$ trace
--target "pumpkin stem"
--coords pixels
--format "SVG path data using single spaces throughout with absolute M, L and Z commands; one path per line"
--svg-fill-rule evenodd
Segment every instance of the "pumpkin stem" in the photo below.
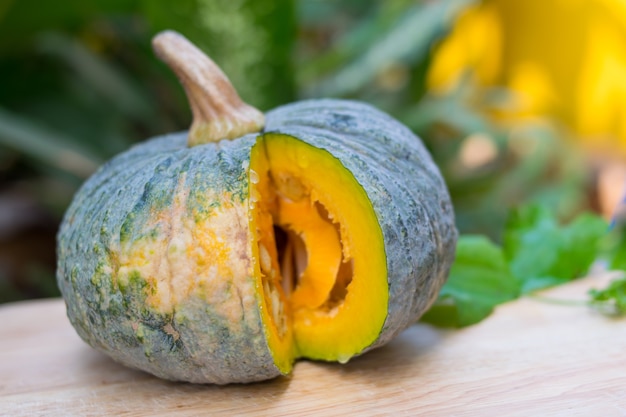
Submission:
M 206 143 L 219 141 L 223 139 L 234 139 L 249 133 L 259 132 L 264 126 L 265 122 L 263 113 L 242 101 L 227 77 L 211 59 L 182 35 L 176 32 L 168 30 L 157 34 L 153 39 L 153 47 L 158 57 L 168 65 L 176 74 L 180 80 L 186 92 L 193 114 L 193 119 L 188 138 L 188 147 Z

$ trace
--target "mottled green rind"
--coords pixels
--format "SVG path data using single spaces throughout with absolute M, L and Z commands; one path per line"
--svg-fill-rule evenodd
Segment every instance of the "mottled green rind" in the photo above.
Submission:
M 278 108 L 267 114 L 266 130 L 294 136 L 316 147 L 324 149 L 340 160 L 366 191 L 376 214 L 383 233 L 389 284 L 389 310 L 384 326 L 378 339 L 363 352 L 383 345 L 419 318 L 435 300 L 448 275 L 454 256 L 457 237 L 453 209 L 448 191 L 440 172 L 420 140 L 406 127 L 388 115 L 366 104 L 353 101 L 325 99 L 300 102 Z
M 259 296 L 233 290 L 224 294 L 225 299 L 238 296 L 242 307 L 240 320 L 234 322 L 225 318 L 218 307 L 196 296 L 181 301 L 171 313 L 160 313 L 146 307 L 145 299 L 156 290 L 140 274 L 129 271 L 126 285 L 120 285 L 116 275 L 121 253 L 138 242 L 163 239 L 164 232 L 150 224 L 155 215 L 171 207 L 176 190 L 182 186 L 190 192 L 186 205 L 186 216 L 199 220 L 224 203 L 210 197 L 228 190 L 234 202 L 244 203 L 248 197 L 247 167 L 255 136 L 251 135 L 236 140 L 187 148 L 185 133 L 153 139 L 135 147 L 106 164 L 81 188 L 67 212 L 58 237 L 58 283 L 66 301 L 68 316 L 79 334 L 86 342 L 124 364 L 167 379 L 214 383 L 249 382 L 271 378 L 280 374 L 268 349 L 258 308 L 249 299 Z M 384 344 L 417 319 L 435 299 L 446 278 L 453 258 L 457 233 L 448 192 L 436 166 L 417 137 L 401 124 L 373 107 L 355 102 L 334 100 L 317 100 L 301 102 L 276 109 L 267 115 L 266 131 L 286 134 L 328 151 L 340 160 L 364 188 L 372 203 L 384 236 L 389 288 L 389 313 L 379 338 L 364 351 Z M 254 277 L 240 277 L 246 282 Z
M 224 203 L 206 198 L 226 190 L 232 193 L 232 203 L 245 204 L 248 194 L 247 170 L 251 146 L 256 142 L 253 135 L 238 140 L 187 148 L 185 132 L 151 140 L 135 147 L 104 165 L 79 191 L 67 212 L 58 236 L 58 284 L 66 301 L 68 317 L 81 337 L 93 347 L 104 352 L 123 364 L 149 372 L 166 379 L 215 383 L 248 382 L 271 378 L 280 374 L 268 349 L 259 312 L 254 302 L 255 293 L 243 294 L 235 290 L 224 297 L 248 297 L 246 308 L 242 299 L 241 321 L 233 323 L 221 315 L 218 306 L 212 306 L 199 297 L 192 297 L 181 302 L 172 313 L 159 313 L 145 305 L 145 298 L 156 289 L 146 285 L 145 277 L 131 271 L 126 285 L 119 285 L 117 276 L 121 251 L 150 239 L 168 239 L 165 231 L 148 226 L 153 216 L 170 208 L 179 181 L 184 181 L 182 186 L 191 192 L 187 200 L 186 216 L 195 219 L 210 215 L 212 209 Z

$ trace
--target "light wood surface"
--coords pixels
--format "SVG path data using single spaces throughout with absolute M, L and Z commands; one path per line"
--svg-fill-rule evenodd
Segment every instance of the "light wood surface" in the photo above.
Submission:
M 564 306 L 526 298 L 502 306 L 484 322 L 462 330 L 442 331 L 420 324 L 411 327 L 389 345 L 353 360 L 347 365 L 305 362 L 297 363 L 292 376 L 252 385 L 207 386 L 165 382 L 143 373 L 126 369 L 88 347 L 77 336 L 66 318 L 63 301 L 56 300 L 16 303 L 0 307 L 0 415 L 15 416 L 55 415 L 64 416 L 139 416 L 256 415 L 279 416 L 295 415 L 492 416 L 626 416 L 626 320 L 607 318 L 585 307 Z M 605 285 L 608 276 L 596 276 L 551 290 L 545 296 L 570 299 L 584 299 L 588 287 Z

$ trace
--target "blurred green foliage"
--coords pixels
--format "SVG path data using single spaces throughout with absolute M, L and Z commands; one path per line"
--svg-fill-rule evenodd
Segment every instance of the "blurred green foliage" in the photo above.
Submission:
M 484 236 L 468 234 L 460 236 L 456 251 L 456 258 L 451 268 L 448 280 L 440 291 L 439 298 L 421 320 L 443 327 L 462 327 L 477 323 L 490 315 L 494 308 L 501 304 L 552 286 L 564 284 L 585 275 L 595 261 L 606 258 L 607 250 L 615 245 L 607 245 L 608 225 L 600 216 L 584 212 L 568 224 L 561 224 L 545 206 L 527 205 L 511 211 L 503 231 L 502 244 L 497 246 Z M 609 291 L 604 299 L 596 299 L 597 302 L 611 300 L 624 295 Z M 603 304 L 613 310 L 614 302 Z
M 459 12 L 473 0 L 418 1 L 414 0 L 206 0 L 154 1 L 106 0 L 50 2 L 39 0 L 3 0 L 0 7 L 0 201 L 25 201 L 46 215 L 50 221 L 29 223 L 0 234 L 5 245 L 34 229 L 51 236 L 77 187 L 99 164 L 138 141 L 151 136 L 188 128 L 190 115 L 184 94 L 173 74 L 151 53 L 150 38 L 164 28 L 179 30 L 205 51 L 223 68 L 246 101 L 264 110 L 301 98 L 328 96 L 365 100 L 393 114 L 422 137 L 443 171 L 453 197 L 460 231 L 486 234 L 495 239 L 500 236 L 509 208 L 528 201 L 548 206 L 566 218 L 588 207 L 587 184 L 589 177 L 581 156 L 564 140 L 564 131 L 544 121 L 494 122 L 493 113 L 507 113 L 507 91 L 479 89 L 470 78 L 447 96 L 429 95 L 425 78 L 438 41 L 447 33 Z M 28 252 L 18 261 L 7 259 L 9 251 L 0 252 L 0 301 L 55 295 L 53 262 L 33 260 Z M 487 143 L 491 157 L 478 163 L 465 160 L 471 143 Z M 2 266 L 21 261 L 34 268 L 19 268 Z M 8 213 L 8 224 L 20 212 Z

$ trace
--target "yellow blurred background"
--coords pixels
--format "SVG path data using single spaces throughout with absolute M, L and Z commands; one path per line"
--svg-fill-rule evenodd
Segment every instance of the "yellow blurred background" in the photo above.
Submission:
M 602 210 L 608 217 L 624 192 L 626 149 L 626 2 L 622 0 L 485 0 L 469 7 L 461 13 L 452 30 L 437 49 L 428 74 L 429 90 L 439 94 L 449 92 L 469 70 L 473 81 L 484 86 L 504 86 L 513 94 L 505 112 L 499 112 L 497 116 L 501 121 L 540 117 L 551 119 L 572 130 L 572 135 L 586 152 L 590 152 L 598 172 Z

